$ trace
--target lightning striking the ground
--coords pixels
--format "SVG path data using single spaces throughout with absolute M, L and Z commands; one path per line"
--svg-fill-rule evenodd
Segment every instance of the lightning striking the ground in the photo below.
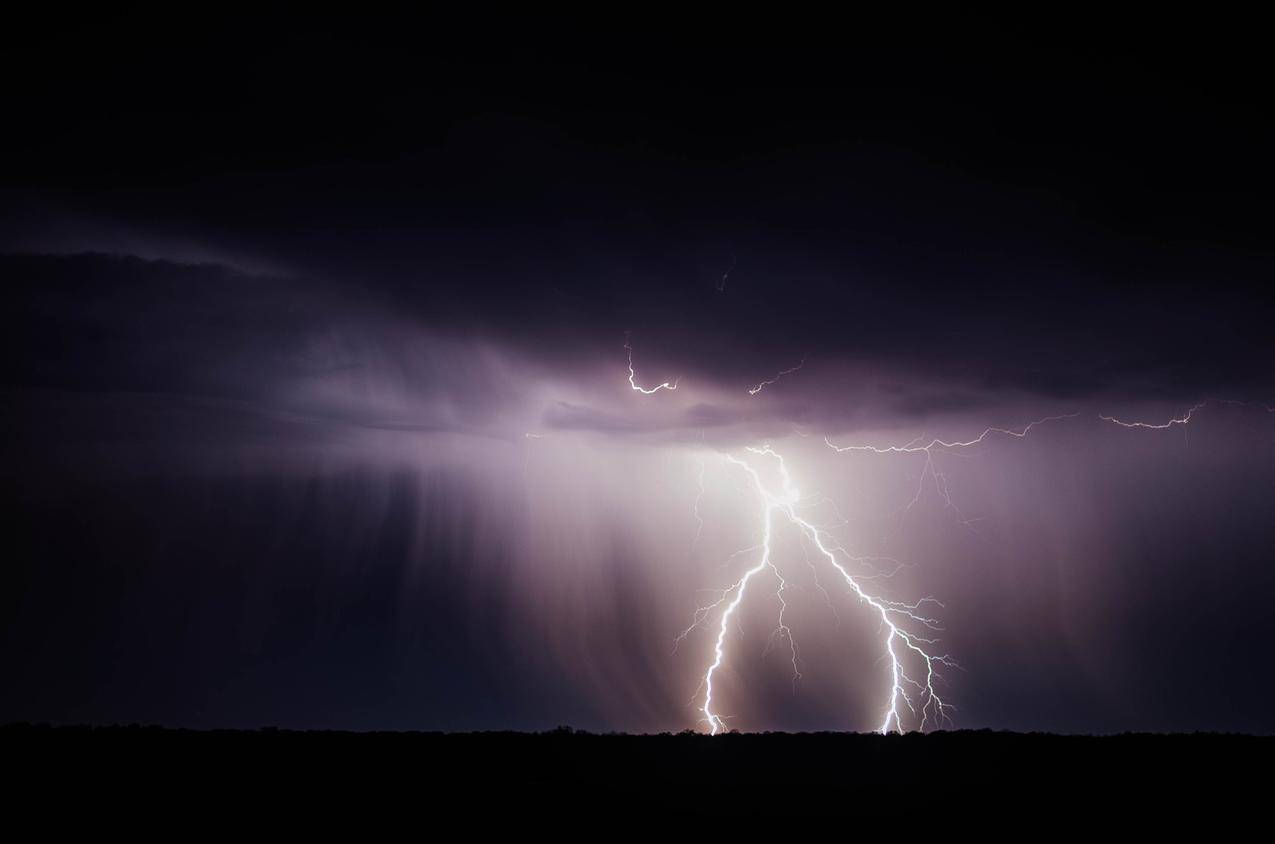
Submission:
M 662 390 L 666 390 L 673 391 L 677 389 L 680 378 L 674 380 L 671 384 L 666 381 L 652 388 L 645 388 L 637 384 L 635 370 L 633 364 L 632 349 L 630 336 L 627 332 L 624 347 L 627 351 L 628 359 L 628 378 L 631 388 L 635 391 L 646 395 L 650 395 Z
M 794 688 L 803 677 L 803 659 L 790 618 L 789 592 L 793 581 L 788 564 L 776 555 L 776 536 L 780 530 L 794 530 L 815 587 L 832 613 L 837 614 L 831 581 L 820 581 L 819 571 L 827 570 L 867 614 L 879 621 L 881 659 L 888 667 L 883 710 L 876 729 L 883 733 L 940 728 L 951 724 L 954 707 L 941 696 L 942 669 L 960 667 L 939 645 L 940 622 L 926 608 L 943 606 L 931 596 L 909 603 L 888 598 L 880 592 L 880 582 L 891 578 L 903 565 L 891 559 L 892 569 L 877 568 L 877 558 L 853 556 L 833 537 L 828 526 L 816 523 L 808 513 L 829 505 L 841 525 L 846 523 L 831 499 L 821 496 L 802 497 L 794 483 L 786 460 L 771 444 L 765 444 L 736 454 L 721 453 L 725 468 L 739 473 L 760 504 L 759 543 L 730 555 L 724 567 L 747 555 L 757 554 L 754 562 L 727 587 L 713 591 L 714 599 L 694 609 L 690 625 L 675 638 L 674 652 L 698 629 L 710 631 L 713 648 L 693 700 L 712 735 L 729 729 L 721 707 L 720 677 L 727 660 L 729 632 L 762 584 L 777 610 L 763 653 L 785 648 Z M 1042 417 L 1017 428 L 988 427 L 970 439 L 917 438 L 906 443 L 890 445 L 837 444 L 825 436 L 824 445 L 838 453 L 854 452 L 881 455 L 924 455 L 917 491 L 904 509 L 911 510 L 930 485 L 966 526 L 971 523 L 956 505 L 937 456 L 976 448 L 998 437 L 1024 439 L 1040 426 L 1080 417 L 1080 411 Z M 1133 421 L 1099 412 L 1098 420 L 1131 429 L 1164 430 L 1189 424 L 1200 411 L 1212 402 L 1249 406 L 1253 403 L 1227 400 L 1203 400 L 1164 422 Z M 696 526 L 692 552 L 699 543 L 705 525 L 700 503 L 705 495 L 705 462 L 698 460 L 693 510 Z M 629 337 L 625 334 L 630 388 L 645 395 L 677 388 L 677 381 L 646 388 L 637 383 Z M 751 397 L 805 366 L 807 358 L 748 389 Z M 1275 406 L 1253 405 L 1275 414 Z
M 797 365 L 779 372 L 770 379 L 762 381 L 747 391 L 750 396 L 754 396 L 761 392 L 766 386 L 770 386 L 774 384 L 786 375 L 793 373 L 803 368 L 808 359 L 809 355 L 805 355 Z
M 779 608 L 776 626 L 768 640 L 767 651 L 781 641 L 788 645 L 794 683 L 801 679 L 801 660 L 793 632 L 787 622 L 785 592 L 789 585 L 772 551 L 777 517 L 798 530 L 801 538 L 812 545 L 862 606 L 881 622 L 883 656 L 889 663 L 889 682 L 884 712 L 878 730 L 883 733 L 932 728 L 950 723 L 951 706 L 938 694 L 939 667 L 957 667 L 951 656 L 935 651 L 938 641 L 933 634 L 941 629 L 937 620 L 925 614 L 924 605 L 942 605 L 930 596 L 913 603 L 893 601 L 867 591 L 861 581 L 869 579 L 853 574 L 847 566 L 853 560 L 825 531 L 798 512 L 803 500 L 790 475 L 786 462 L 770 445 L 745 449 L 756 458 L 776 461 L 779 485 L 769 487 L 754 462 L 727 454 L 722 457 L 745 474 L 762 505 L 760 554 L 756 563 L 721 593 L 720 599 L 695 611 L 691 626 L 678 637 L 680 641 L 720 609 L 711 662 L 706 669 L 701 682 L 703 717 L 713 735 L 726 729 L 726 721 L 717 708 L 714 682 L 726 659 L 726 642 L 731 622 L 741 607 L 751 584 L 764 574 L 774 579 Z

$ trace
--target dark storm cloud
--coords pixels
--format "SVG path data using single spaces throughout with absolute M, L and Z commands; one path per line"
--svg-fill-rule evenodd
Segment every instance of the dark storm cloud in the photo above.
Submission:
M 825 35 L 778 25 L 761 32 L 557 33 L 470 31 L 449 16 L 375 27 L 332 21 L 211 22 L 199 31 L 124 16 L 35 31 L 0 56 L 13 90 L 0 160 L 0 271 L 5 305 L 0 353 L 7 508 L 33 551 L 15 566 L 4 610 L 4 701 L 0 717 L 341 726 L 683 726 L 695 666 L 666 656 L 696 590 L 718 585 L 722 555 L 747 544 L 752 511 L 712 460 L 716 450 L 784 437 L 798 472 L 846 506 L 855 538 L 885 537 L 869 551 L 934 562 L 900 576 L 948 597 L 976 724 L 1087 729 L 1232 725 L 1270 731 L 1270 715 L 1242 700 L 1229 723 L 1192 678 L 1219 689 L 1260 653 L 1269 580 L 1269 447 L 1261 409 L 1212 406 L 1180 453 L 1181 428 L 1147 439 L 1096 420 L 1098 410 L 1163 421 L 1203 397 L 1275 400 L 1271 122 L 1258 51 L 1229 48 L 1195 64 L 1196 51 L 1145 37 L 1058 46 L 1010 28 L 987 39 Z M 956 436 L 1075 410 L 1084 415 L 942 465 L 979 535 L 928 496 L 903 514 L 924 464 L 827 450 L 823 435 L 889 445 L 925 433 Z M 759 678 L 758 712 L 794 712 L 790 727 L 837 723 L 840 692 L 793 701 L 790 684 Z M 639 384 L 680 387 L 641 397 L 627 384 L 626 335 Z M 804 360 L 806 365 L 752 396 L 747 390 Z M 702 545 L 696 491 L 707 476 Z
M 836 61 L 814 49 L 776 61 L 715 61 L 716 49 L 688 35 L 656 66 L 639 40 L 588 44 L 551 61 L 531 43 L 492 35 L 481 53 L 438 47 L 440 21 L 428 28 L 431 47 L 356 27 L 339 33 L 321 24 L 233 34 L 240 47 L 231 66 L 220 60 L 227 41 L 216 28 L 180 46 L 152 42 L 92 80 L 53 66 L 16 106 L 37 115 L 6 143 L 8 249 L 100 250 L 115 229 L 117 251 L 286 268 L 301 278 L 345 284 L 405 315 L 461 332 L 480 332 L 557 370 L 610 353 L 614 338 L 631 329 L 646 367 L 748 387 L 807 354 L 868 363 L 989 389 L 1077 399 L 1103 393 L 1183 396 L 1216 390 L 1246 395 L 1269 392 L 1271 258 L 1261 220 L 1272 182 L 1269 121 L 1248 106 L 1241 52 L 1198 72 L 1167 64 L 1167 54 L 1101 52 L 1071 64 L 1054 48 L 1008 37 L 983 56 L 942 42 L 836 51 Z M 92 55 L 129 25 L 73 33 L 75 46 Z M 106 109 L 95 98 L 114 89 L 131 93 Z M 332 66 L 332 52 L 361 60 Z

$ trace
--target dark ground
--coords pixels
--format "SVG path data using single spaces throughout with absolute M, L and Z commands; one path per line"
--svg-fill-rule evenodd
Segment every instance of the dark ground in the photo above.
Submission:
M 421 810 L 487 826 L 533 819 L 579 819 L 597 813 L 638 822 L 668 815 L 734 816 L 773 815 L 793 820 L 838 813 L 872 825 L 898 823 L 906 835 L 946 831 L 957 819 L 1010 821 L 1021 813 L 1048 812 L 1051 824 L 1110 823 L 1112 811 L 1145 827 L 1188 823 L 1226 824 L 1263 811 L 1270 784 L 1267 764 L 1275 739 L 1228 734 L 1129 734 L 1101 737 L 973 731 L 885 736 L 857 734 L 601 735 L 560 730 L 544 733 L 362 733 L 315 731 L 197 731 L 131 726 L 89 728 L 12 725 L 0 729 L 0 753 L 12 778 L 8 793 L 25 797 L 13 806 L 94 804 L 144 817 L 193 812 L 225 822 L 224 812 L 248 810 L 310 818 Z

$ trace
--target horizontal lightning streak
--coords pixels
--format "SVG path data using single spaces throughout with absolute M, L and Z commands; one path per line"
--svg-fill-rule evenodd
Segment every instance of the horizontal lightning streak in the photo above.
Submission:
M 920 501 L 925 489 L 927 479 L 932 480 L 935 490 L 949 508 L 955 511 L 962 524 L 972 528 L 973 520 L 967 519 L 952 499 L 946 475 L 938 469 L 933 458 L 935 450 L 954 451 L 979 445 L 995 434 L 1021 439 L 1026 437 L 1033 429 L 1046 423 L 1078 417 L 1080 412 L 1049 416 L 1034 421 L 1019 429 L 988 427 L 973 439 L 961 441 L 957 440 L 949 441 L 935 438 L 923 444 L 923 436 L 903 445 L 884 446 L 858 445 L 838 446 L 825 437 L 824 441 L 826 445 L 839 453 L 850 452 L 867 452 L 875 454 L 925 454 L 925 459 L 915 496 L 903 509 L 907 512 Z
M 975 446 L 982 443 L 992 434 L 998 434 L 1024 439 L 1032 429 L 1049 422 L 1077 417 L 1080 412 L 1045 417 L 1030 423 L 1018 430 L 994 427 L 987 428 L 975 438 L 967 441 L 947 441 L 935 438 L 925 445 L 918 444 L 920 438 L 901 446 L 891 446 L 881 447 L 865 445 L 836 446 L 825 437 L 825 444 L 838 452 L 863 451 L 879 454 L 902 453 L 929 453 L 934 447 L 953 450 Z
M 1099 414 L 1099 419 L 1127 428 L 1141 428 L 1159 430 L 1168 429 L 1175 425 L 1187 425 L 1191 421 L 1192 415 L 1202 409 L 1209 402 L 1205 401 L 1190 407 L 1181 418 L 1172 418 L 1162 424 L 1157 424 L 1138 421 L 1131 422 L 1122 420 L 1112 416 Z
M 797 365 L 779 372 L 770 379 L 762 381 L 747 391 L 749 395 L 754 396 L 761 392 L 765 387 L 774 384 L 786 375 L 793 373 L 803 368 L 810 355 L 805 355 Z

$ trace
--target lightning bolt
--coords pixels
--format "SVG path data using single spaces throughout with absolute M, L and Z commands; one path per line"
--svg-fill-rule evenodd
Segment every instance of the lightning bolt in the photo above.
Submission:
M 1127 428 L 1140 428 L 1158 430 L 1168 429 L 1176 425 L 1184 426 L 1189 424 L 1193 415 L 1208 404 L 1207 400 L 1198 403 L 1190 408 L 1179 418 L 1170 418 L 1166 423 L 1150 423 L 1139 421 L 1125 421 L 1109 415 L 1099 414 L 1099 419 Z
M 645 388 L 637 384 L 635 370 L 633 364 L 632 348 L 629 333 L 626 331 L 626 338 L 624 346 L 627 352 L 628 358 L 628 379 L 632 389 L 637 392 L 647 395 L 653 394 L 663 389 L 672 391 L 677 389 L 680 378 L 675 379 L 674 383 L 664 382 L 652 388 Z
M 1229 399 L 1204 399 L 1186 410 L 1180 417 L 1172 417 L 1164 423 L 1152 423 L 1140 421 L 1129 421 L 1120 419 L 1110 415 L 1098 414 L 1101 420 L 1123 427 L 1138 429 L 1164 430 L 1177 426 L 1186 426 L 1191 422 L 1194 415 L 1209 405 L 1228 405 L 1249 408 L 1259 408 L 1269 413 L 1275 413 L 1275 406 L 1268 405 L 1258 402 Z
M 768 641 L 767 651 L 780 639 L 788 644 L 794 683 L 801 678 L 799 650 L 785 616 L 788 605 L 783 596 L 788 584 L 774 558 L 772 546 L 776 517 L 784 519 L 809 541 L 867 611 L 879 619 L 883 633 L 882 648 L 890 667 L 890 682 L 879 732 L 904 731 L 912 725 L 922 730 L 950 723 L 949 711 L 953 708 L 938 694 L 939 666 L 957 667 L 952 657 L 933 651 L 937 641 L 930 633 L 941 629 L 937 621 L 924 614 L 923 605 L 940 602 L 928 597 L 911 604 L 888 600 L 870 593 L 845 565 L 851 558 L 838 557 L 845 552 L 816 525 L 797 512 L 802 499 L 792 480 L 785 459 L 769 445 L 746 448 L 750 454 L 777 462 L 780 480 L 778 488 L 769 488 L 757 468 L 748 461 L 726 453 L 724 459 L 741 470 L 749 480 L 762 505 L 762 537 L 760 558 L 735 583 L 724 589 L 718 601 L 696 610 L 691 626 L 678 637 L 679 642 L 720 608 L 712 658 L 701 680 L 703 699 L 701 710 L 712 735 L 727 729 L 724 718 L 716 709 L 714 681 L 726 658 L 726 640 L 732 618 L 737 614 L 753 581 L 766 572 L 775 580 L 779 611 L 777 624 Z M 914 678 L 908 669 L 909 663 L 922 669 Z
M 889 666 L 889 681 L 878 731 L 883 734 L 936 728 L 951 724 L 954 707 L 940 696 L 941 668 L 960 668 L 951 656 L 940 651 L 935 633 L 943 629 L 924 607 L 943 604 L 928 596 L 912 603 L 891 600 L 869 590 L 864 583 L 892 577 L 903 566 L 893 559 L 894 568 L 887 571 L 876 568 L 875 558 L 853 557 L 822 527 L 798 511 L 828 504 L 842 524 L 846 523 L 833 502 L 822 496 L 803 499 L 795 486 L 784 457 L 767 444 L 744 449 L 752 458 L 723 453 L 722 458 L 742 473 L 761 504 L 761 543 L 731 555 L 726 564 L 743 555 L 761 551 L 756 561 L 732 584 L 714 592 L 716 599 L 695 609 L 690 625 L 675 639 L 674 652 L 694 630 L 703 628 L 716 615 L 711 661 L 704 670 L 693 701 L 703 694 L 699 708 L 713 736 L 727 729 L 726 717 L 720 711 L 716 681 L 726 661 L 728 633 L 755 582 L 771 580 L 779 612 L 762 655 L 786 645 L 794 688 L 803 675 L 801 653 L 788 619 L 790 583 L 773 551 L 777 520 L 798 531 L 805 563 L 832 613 L 836 614 L 835 603 L 820 577 L 817 562 L 822 561 L 880 626 L 882 656 Z M 825 436 L 825 445 L 838 453 L 924 454 L 924 462 L 917 491 L 905 509 L 909 510 L 922 498 L 928 482 L 966 525 L 970 524 L 953 502 L 947 479 L 936 463 L 936 455 L 974 448 L 996 437 L 1023 439 L 1039 426 L 1080 416 L 1077 412 L 1042 417 L 1019 428 L 988 427 L 972 439 L 950 440 L 920 437 L 900 445 L 836 444 Z M 1259 407 L 1275 414 L 1275 406 L 1228 400 L 1203 400 L 1164 422 L 1131 421 L 1100 413 L 1099 420 L 1130 429 L 1164 430 L 1188 424 L 1210 402 Z M 647 388 L 637 384 L 630 339 L 625 333 L 630 387 L 645 395 L 677 388 L 678 381 Z M 699 506 L 704 495 L 704 462 L 699 462 L 693 512 L 697 525 L 691 552 L 699 542 L 704 522 Z M 747 390 L 751 397 L 804 366 L 808 358 Z M 768 484 L 756 464 L 757 460 L 775 461 L 779 485 Z M 852 573 L 849 564 L 868 567 L 870 573 Z
M 1182 427 L 1185 440 L 1187 433 L 1187 428 L 1195 415 L 1210 404 L 1221 405 L 1229 405 L 1247 408 L 1258 408 L 1264 410 L 1268 413 L 1275 413 L 1275 406 L 1255 402 L 1230 399 L 1204 399 L 1187 409 L 1181 416 L 1173 417 L 1162 423 L 1124 420 L 1111 415 L 1098 414 L 1100 420 L 1129 429 L 1165 430 L 1178 426 Z
M 934 438 L 927 442 L 921 436 L 903 445 L 878 446 L 868 445 L 851 445 L 839 446 L 824 438 L 824 443 L 838 453 L 853 452 L 867 452 L 875 454 L 924 454 L 925 458 L 916 493 L 904 509 L 908 511 L 921 500 L 928 480 L 932 480 L 936 492 L 957 515 L 960 521 L 967 526 L 972 525 L 952 499 L 946 476 L 938 467 L 935 461 L 935 450 L 953 452 L 978 446 L 994 435 L 1023 439 L 1035 428 L 1048 423 L 1078 417 L 1080 412 L 1043 417 L 1018 429 L 991 427 L 984 429 L 977 437 L 962 441 L 950 441 Z
M 779 372 L 769 380 L 764 380 L 748 390 L 749 396 L 754 396 L 761 392 L 767 386 L 773 385 L 784 376 L 795 372 L 803 368 L 809 356 L 807 353 L 796 366 L 783 370 Z

